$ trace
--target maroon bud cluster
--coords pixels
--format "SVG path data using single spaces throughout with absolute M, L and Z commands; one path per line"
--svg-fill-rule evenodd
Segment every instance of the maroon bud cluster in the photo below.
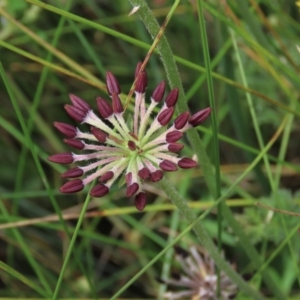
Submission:
M 88 124 L 91 132 L 81 132 L 78 128 L 71 125 L 55 121 L 54 126 L 66 137 L 63 141 L 70 146 L 86 153 L 78 154 L 68 152 L 53 155 L 48 158 L 51 162 L 62 164 L 87 161 L 85 166 L 74 167 L 64 172 L 61 177 L 71 179 L 60 188 L 61 193 L 74 193 L 83 190 L 86 185 L 96 180 L 97 184 L 91 189 L 90 195 L 94 197 L 102 197 L 108 194 L 113 183 L 125 172 L 126 190 L 126 197 L 134 197 L 136 207 L 140 212 L 145 208 L 147 201 L 143 186 L 145 180 L 156 182 L 160 181 L 163 177 L 164 172 L 173 172 L 182 169 L 189 169 L 197 166 L 197 162 L 189 158 L 179 158 L 177 153 L 183 149 L 184 145 L 178 142 L 182 138 L 185 131 L 201 124 L 207 119 L 211 112 L 211 108 L 206 108 L 192 115 L 188 112 L 183 112 L 175 118 L 174 123 L 167 128 L 174 115 L 175 107 L 179 97 L 179 89 L 175 88 L 170 91 L 165 98 L 164 103 L 160 105 L 164 97 L 166 88 L 166 81 L 161 81 L 154 90 L 151 96 L 151 104 L 147 107 L 145 99 L 145 93 L 148 82 L 147 72 L 142 69 L 141 61 L 137 66 L 135 72 L 135 94 L 136 98 L 133 117 L 128 120 L 124 120 L 124 108 L 120 98 L 121 88 L 115 76 L 109 71 L 106 75 L 106 85 L 111 103 L 100 97 L 95 98 L 100 116 L 94 113 L 89 104 L 76 95 L 70 94 L 71 104 L 65 105 L 65 109 L 71 118 L 80 123 Z M 157 110 L 157 106 L 161 106 L 154 118 L 152 113 Z

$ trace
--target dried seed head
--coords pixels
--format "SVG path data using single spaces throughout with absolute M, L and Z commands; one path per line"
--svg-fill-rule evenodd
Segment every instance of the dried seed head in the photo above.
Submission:
M 204 249 L 199 248 L 200 252 L 196 247 L 193 246 L 187 251 L 179 247 L 175 247 L 176 253 L 176 259 L 182 269 L 178 271 L 177 276 L 172 276 L 172 279 L 166 279 L 160 280 L 164 283 L 174 287 L 174 291 L 170 290 L 164 294 L 164 299 L 201 299 L 205 300 L 212 299 L 221 299 L 225 300 L 234 299 L 238 290 L 236 285 L 232 283 L 229 277 L 222 271 L 216 272 L 215 264 L 209 253 Z
M 115 94 L 118 95 L 121 93 L 121 89 L 119 84 L 116 78 L 111 72 L 107 72 L 106 77 L 106 85 L 108 93 L 111 95 Z

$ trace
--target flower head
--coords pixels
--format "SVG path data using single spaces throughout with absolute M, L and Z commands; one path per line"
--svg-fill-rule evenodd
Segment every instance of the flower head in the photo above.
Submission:
M 188 252 L 180 247 L 176 247 L 176 251 L 177 253 L 176 258 L 179 262 L 185 274 L 179 276 L 175 279 L 162 280 L 165 284 L 183 288 L 183 289 L 172 292 L 170 291 L 165 294 L 165 298 L 170 299 L 212 300 L 223 299 L 231 299 L 237 292 L 237 286 L 231 282 L 224 272 L 221 272 L 220 290 L 221 296 L 219 299 L 217 296 L 217 276 L 214 262 L 207 252 L 203 249 L 200 254 L 195 247 L 191 247 Z
M 77 122 L 90 125 L 90 132 L 83 132 L 77 127 L 59 122 L 54 123 L 55 127 L 66 136 L 65 143 L 76 149 L 86 151 L 84 154 L 64 153 L 53 155 L 48 158 L 51 162 L 65 164 L 86 161 L 90 163 L 70 169 L 62 174 L 62 178 L 77 178 L 84 175 L 84 179 L 73 179 L 63 185 L 59 190 L 63 193 L 74 193 L 81 190 L 94 179 L 98 179 L 98 183 L 90 192 L 91 196 L 102 197 L 108 193 L 112 184 L 124 173 L 127 187 L 126 192 L 127 197 L 135 196 L 135 204 L 138 210 L 142 211 L 146 204 L 146 195 L 142 187 L 143 182 L 148 179 L 154 182 L 161 180 L 164 172 L 176 171 L 178 167 L 185 169 L 194 167 L 198 164 L 190 158 L 181 158 L 176 154 L 185 146 L 177 142 L 185 131 L 204 122 L 211 112 L 210 108 L 204 109 L 191 116 L 189 112 L 184 112 L 177 117 L 171 126 L 167 128 L 173 116 L 178 96 L 178 88 L 174 89 L 167 95 L 163 104 L 155 118 L 151 121 L 151 115 L 156 106 L 163 100 L 165 89 L 165 81 L 161 82 L 152 93 L 150 106 L 146 107 L 145 92 L 147 85 L 147 73 L 141 69 L 141 62 L 136 67 L 135 103 L 132 128 L 130 128 L 124 118 L 124 109 L 120 98 L 121 88 L 116 78 L 111 72 L 107 72 L 106 83 L 108 93 L 111 98 L 111 103 L 100 97 L 96 98 L 99 116 L 91 109 L 90 105 L 80 98 L 72 94 L 69 95 L 72 104 L 65 105 L 66 112 Z

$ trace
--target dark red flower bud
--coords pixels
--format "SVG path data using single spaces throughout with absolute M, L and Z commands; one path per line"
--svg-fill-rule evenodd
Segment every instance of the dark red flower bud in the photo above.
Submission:
M 62 133 L 68 137 L 73 138 L 76 136 L 77 132 L 76 128 L 74 126 L 67 124 L 59 122 L 54 122 L 54 126 Z
M 146 198 L 146 194 L 144 192 L 140 192 L 142 193 L 137 194 L 135 198 L 135 204 L 136 208 L 140 211 L 143 211 L 144 207 L 145 208 L 147 200 Z
M 98 184 L 94 187 L 93 188 L 90 192 L 90 195 L 93 197 L 102 197 L 106 195 L 107 193 L 108 195 L 109 189 L 106 185 L 101 183 L 102 184 Z
M 126 182 L 127 186 L 131 185 L 132 181 L 132 173 L 130 172 L 126 174 L 125 177 Z
M 138 175 L 141 179 L 145 179 L 144 180 L 149 178 L 150 174 L 150 170 L 146 167 L 142 168 L 142 169 L 138 171 Z
M 167 125 L 170 121 L 171 120 L 174 113 L 175 109 L 174 107 L 170 107 L 165 109 L 158 115 L 157 119 L 159 123 L 163 126 Z
M 168 150 L 171 152 L 178 152 L 184 148 L 184 145 L 179 143 L 170 143 L 168 146 Z
M 81 123 L 82 122 L 83 122 L 86 116 L 86 111 L 84 111 L 81 109 L 77 107 L 70 105 L 69 106 L 68 104 L 64 106 L 65 109 L 69 115 L 71 117 L 76 121 Z
M 129 142 L 128 140 L 128 147 L 131 151 L 135 151 L 137 147 L 134 141 L 130 140 Z
M 174 88 L 167 96 L 165 102 L 167 106 L 167 107 L 171 107 L 175 106 L 176 102 L 177 104 L 179 90 L 178 88 Z
M 76 149 L 77 149 L 81 150 L 85 148 L 85 144 L 82 141 L 74 139 L 64 139 L 63 141 L 67 144 L 75 148 Z
M 126 193 L 126 197 L 128 198 L 132 196 L 138 191 L 139 187 L 138 183 L 134 182 L 136 183 L 134 183 L 127 187 Z
M 159 165 L 160 168 L 164 171 L 169 171 L 167 172 L 176 171 L 177 169 L 177 168 L 176 164 L 168 160 L 163 160 Z
M 56 154 L 49 157 L 48 158 L 49 161 L 56 163 L 64 164 L 68 164 L 73 163 L 74 160 L 73 155 L 72 153 L 59 153 L 61 154 Z
M 69 94 L 70 99 L 74 106 L 78 108 L 79 108 L 87 113 L 91 108 L 90 107 L 88 103 L 87 103 L 83 100 L 77 96 L 72 94 Z
M 190 113 L 188 112 L 184 112 L 182 113 L 175 119 L 174 124 L 175 128 L 178 130 L 182 129 L 186 124 L 187 123 L 190 116 Z
M 141 71 L 138 75 L 138 77 L 136 81 L 135 90 L 135 91 L 139 93 L 144 94 L 148 83 L 147 73 L 145 71 Z
M 84 172 L 83 171 L 81 168 L 77 167 L 73 168 L 68 170 L 62 174 L 61 175 L 62 178 L 76 178 L 82 176 Z
M 161 180 L 163 177 L 163 171 L 159 170 L 155 170 L 157 171 L 151 173 L 150 175 L 150 179 L 152 182 L 156 182 Z
M 138 62 L 135 70 L 135 77 L 136 79 L 138 75 L 142 65 L 142 62 Z
M 103 143 L 105 142 L 107 138 L 107 134 L 100 129 L 93 126 L 91 126 L 90 129 L 92 133 L 96 138 L 99 142 Z
M 107 72 L 106 77 L 106 84 L 107 90 L 110 95 L 117 94 L 117 95 L 121 93 L 121 89 L 119 84 L 116 78 L 111 72 Z
M 183 169 L 187 169 L 195 167 L 198 165 L 197 162 L 189 158 L 182 158 L 180 161 L 179 159 L 178 166 Z
M 174 131 L 169 132 L 166 136 L 166 141 L 169 143 L 173 143 L 179 140 L 183 135 L 183 133 L 179 131 L 174 130 Z
M 100 182 L 106 182 L 112 178 L 113 178 L 114 174 L 112 171 L 108 171 L 102 175 L 99 179 Z
M 66 183 L 59 189 L 61 193 L 75 193 L 81 191 L 84 187 L 83 181 L 80 179 L 75 179 Z
M 205 121 L 207 119 L 211 112 L 211 108 L 209 107 L 204 109 L 203 109 L 191 116 L 188 122 L 194 127 L 198 126 L 199 125 Z
M 159 103 L 163 98 L 165 92 L 165 88 L 166 84 L 165 81 L 161 81 L 163 82 L 160 82 L 158 86 L 155 89 L 152 94 L 151 99 L 156 102 Z
M 113 112 L 116 113 L 122 113 L 124 110 L 120 99 L 118 95 L 116 94 L 112 94 L 112 102 Z
M 96 99 L 97 103 L 98 109 L 102 118 L 106 119 L 106 118 L 110 117 L 113 113 L 113 109 L 112 108 L 103 98 L 99 97 Z

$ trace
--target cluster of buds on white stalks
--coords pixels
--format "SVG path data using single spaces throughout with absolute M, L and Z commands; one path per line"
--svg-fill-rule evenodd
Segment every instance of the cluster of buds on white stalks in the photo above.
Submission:
M 125 174 L 126 186 L 126 197 L 135 197 L 135 204 L 138 210 L 142 211 L 146 204 L 146 195 L 143 189 L 143 181 L 148 180 L 156 182 L 162 179 L 164 171 L 175 171 L 179 168 L 186 169 L 195 167 L 197 163 L 189 158 L 180 158 L 177 154 L 185 145 L 177 143 L 185 131 L 202 123 L 210 115 L 211 109 L 207 108 L 200 111 L 193 115 L 188 112 L 181 113 L 174 121 L 173 126 L 167 127 L 173 116 L 178 96 L 178 88 L 173 89 L 166 97 L 164 103 L 153 120 L 151 115 L 156 106 L 163 100 L 165 89 L 165 81 L 161 82 L 152 93 L 150 106 L 146 107 L 145 92 L 147 85 L 147 73 L 141 69 L 141 62 L 136 67 L 135 77 L 136 81 L 135 88 L 135 102 L 132 128 L 129 128 L 124 118 L 124 109 L 120 97 L 121 90 L 118 81 L 111 72 L 107 72 L 106 79 L 107 91 L 111 98 L 112 105 L 99 96 L 96 100 L 100 117 L 91 109 L 90 105 L 77 96 L 70 94 L 71 105 L 65 105 L 65 109 L 71 118 L 80 123 L 90 125 L 90 132 L 83 132 L 78 128 L 71 125 L 55 121 L 54 126 L 67 137 L 63 142 L 79 150 L 86 150 L 87 154 L 62 153 L 53 155 L 48 158 L 51 162 L 62 164 L 69 164 L 84 161 L 91 162 L 83 166 L 78 166 L 69 170 L 62 174 L 62 178 L 77 178 L 69 181 L 60 188 L 61 193 L 73 193 L 81 191 L 84 187 L 95 179 L 99 182 L 90 190 L 90 195 L 94 197 L 102 197 L 108 193 L 112 185 L 121 175 Z M 77 179 L 83 175 L 85 179 Z

